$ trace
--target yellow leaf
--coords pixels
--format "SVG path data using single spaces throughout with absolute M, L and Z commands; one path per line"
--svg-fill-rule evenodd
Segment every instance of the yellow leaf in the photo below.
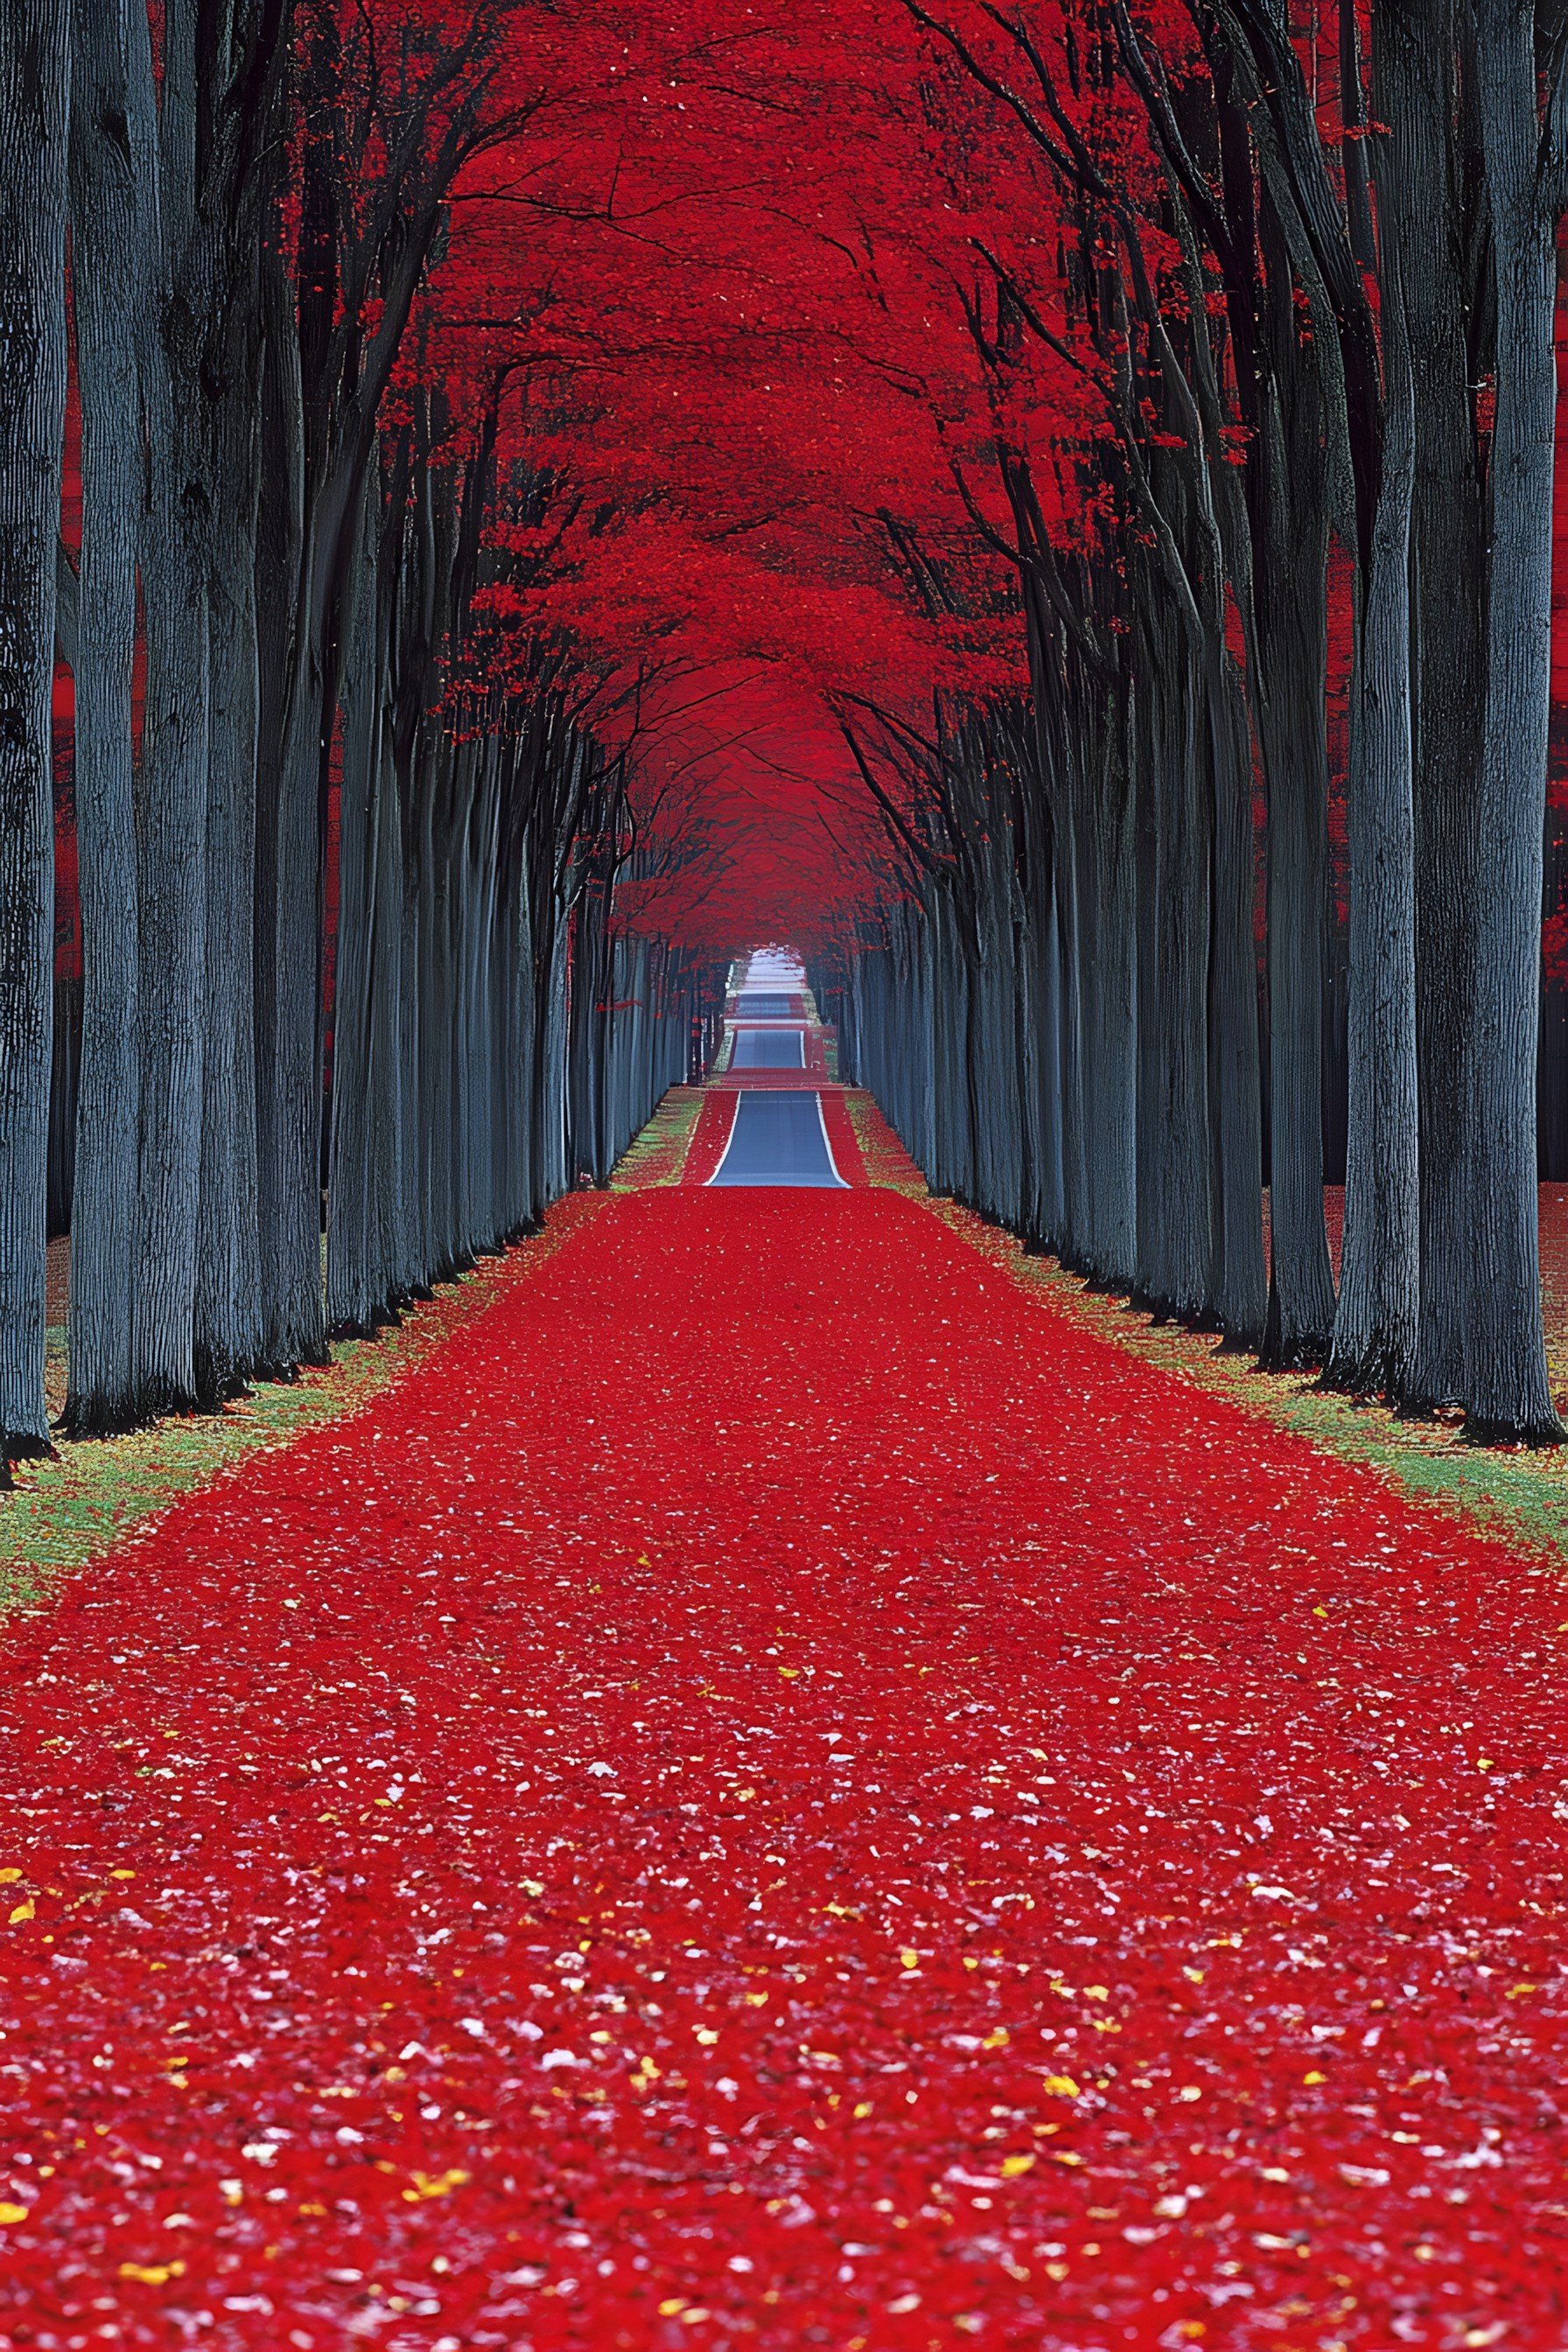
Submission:
M 1195 2085 L 1186 2085 L 1178 2089 L 1175 2095 L 1177 2101 L 1183 2103 L 1190 2103 L 1201 2100 L 1203 2094 L 1201 2088 Z M 1309 2081 L 1325 2079 L 1321 2076 L 1308 2076 Z
M 659 2315 L 668 2317 L 679 2315 L 688 2307 L 684 2296 L 676 2296 L 663 2300 L 658 2307 Z
M 1307 2085 L 1316 2085 L 1323 2084 L 1327 2080 L 1327 2076 L 1320 2071 L 1313 2070 L 1308 2072 L 1302 2079 Z
M 36 1907 L 33 1899 L 28 1897 L 13 1908 L 9 1915 L 9 1923 L 13 1925 L 33 1919 L 36 1915 Z
M 414 2186 L 402 2190 L 403 2200 L 413 2202 L 423 2201 L 446 2196 L 467 2181 L 470 2176 L 466 2170 L 455 2169 L 435 2178 L 417 2170 L 413 2174 Z
M 18 1868 L 7 1867 L 0 1870 L 0 1885 L 15 1883 L 22 1877 L 22 1872 Z
M 1072 2078 L 1064 2074 L 1051 2074 L 1043 2079 L 1043 2090 L 1049 2095 L 1076 2099 L 1081 2095 L 1079 2087 Z
M 1534 1983 L 1521 1981 L 1507 1991 L 1506 1998 L 1511 2000 L 1536 1990 L 1540 1988 Z
M 853 2110 L 853 2119 L 863 2119 L 870 2116 L 873 2111 L 872 2102 L 864 2101 L 858 2104 Z
M 1000 2168 L 1002 2179 L 1013 2179 L 1026 2173 L 1033 2168 L 1037 2160 L 1032 2153 L 1006 2157 L 1003 2159 Z
M 110 1877 L 119 1880 L 132 1880 L 137 1874 L 132 1869 L 115 1869 L 109 1874 Z
M 0 2225 L 7 2226 L 26 2221 L 28 2217 L 28 2208 L 24 2204 L 5 2202 L 0 2204 Z
M 1069 2167 L 1081 2167 L 1086 2159 L 1074 2151 L 1051 2151 L 1053 2160 Z
M 1084 1997 L 1089 2000 L 1099 2001 L 1108 2000 L 1110 1997 L 1109 1989 L 1100 1985 L 1091 1985 L 1084 1989 Z
M 542 1895 L 545 1890 L 542 1884 L 534 1880 L 524 1880 L 521 1884 L 524 1892 L 531 1898 L 536 1898 Z
M 780 1667 L 779 1671 L 782 1676 L 786 1679 L 795 1679 L 799 1678 L 800 1671 Z
M 186 2265 L 184 2261 L 177 2258 L 165 2264 L 142 2265 L 129 2262 L 120 2263 L 119 2270 L 120 2276 L 159 2286 L 185 2273 Z
M 716 2045 L 720 2038 L 717 2030 L 702 2027 L 694 2028 L 697 2041 L 704 2046 L 710 2047 Z
M 982 2046 L 984 2050 L 1005 2046 L 1010 2039 L 1007 2028 L 997 2027 L 983 2040 Z
M 918 1951 L 912 1948 L 905 1948 L 900 1950 L 900 1963 L 905 1969 L 914 1969 L 919 1968 L 920 1957 Z

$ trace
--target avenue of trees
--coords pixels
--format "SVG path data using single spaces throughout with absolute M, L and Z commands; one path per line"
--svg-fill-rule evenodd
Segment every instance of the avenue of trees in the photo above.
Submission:
M 84 971 L 75 1096 L 68 1433 L 110 1433 L 324 1360 L 329 1333 L 367 1335 L 481 1252 L 537 1226 L 548 1200 L 584 1175 L 600 1180 L 687 1060 L 691 1019 L 713 975 L 613 921 L 616 879 L 640 864 L 624 751 L 595 734 L 591 688 L 562 649 L 532 644 L 506 675 L 480 655 L 475 594 L 528 565 L 500 542 L 541 497 L 521 457 L 498 450 L 493 377 L 458 441 L 432 372 L 397 373 L 457 178 L 524 121 L 535 95 L 507 73 L 510 9 L 365 12 L 146 0 L 26 0 L 0 13 L 1 344 L 5 352 L 0 795 L 0 1429 L 9 1458 L 46 1447 L 44 1195 L 51 1050 L 51 699 L 57 644 L 75 692 L 70 751 Z M 68 376 L 79 405 L 78 546 L 61 540 Z M 329 813 L 336 819 L 333 921 L 327 920 Z
M 973 237 L 980 265 L 963 299 L 980 366 L 994 392 L 1003 521 L 973 517 L 1017 574 L 1030 685 L 1017 700 L 879 711 L 850 738 L 897 846 L 900 887 L 821 975 L 854 1072 L 879 1094 L 932 1181 L 1146 1307 L 1413 1412 L 1460 1406 L 1479 1439 L 1557 1441 L 1542 1330 L 1537 1240 L 1537 1044 L 1551 670 L 1557 230 L 1568 188 L 1567 18 L 1527 6 L 1395 0 L 1289 22 L 1266 0 L 1152 12 L 910 8 L 983 104 L 981 137 L 1033 162 L 1050 185 L 1056 234 L 1027 252 Z M 1344 1245 L 1337 1296 L 1324 1223 L 1324 1045 L 1330 956 L 1330 719 L 1342 719 L 1348 916 Z M 1079 530 L 1062 530 L 1063 442 L 1019 414 L 1014 380 L 1031 344 L 1073 375 L 1100 417 L 1070 458 Z M 938 605 L 952 590 L 929 563 L 918 585 Z M 1268 1174 L 1272 1253 L 1266 1258 L 1258 1192 Z
M 729 954 L 768 939 L 801 944 L 852 1074 L 875 1090 L 934 1184 L 1155 1312 L 1411 1412 L 1460 1408 L 1478 1438 L 1554 1442 L 1537 1265 L 1537 1064 L 1551 711 L 1558 227 L 1568 189 L 1568 16 L 1517 0 L 1315 1 L 1294 16 L 1271 0 L 16 0 L 0 16 L 0 1421 L 9 1457 L 48 1444 L 43 1385 L 48 1134 L 70 1160 L 69 1433 L 119 1429 L 317 1360 L 609 1167 L 710 1022 Z M 80 1003 L 55 985 L 55 842 L 68 802 L 79 894 Z M 1343 1166 L 1345 1241 L 1336 1282 L 1323 1198 Z

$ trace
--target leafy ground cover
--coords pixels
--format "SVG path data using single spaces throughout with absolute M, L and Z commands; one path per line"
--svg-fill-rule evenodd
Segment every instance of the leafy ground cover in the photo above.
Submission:
M 7 1636 L 0 2341 L 62 2352 L 101 2343 L 467 2352 L 469 2347 L 1549 2347 L 1563 2338 L 1563 1595 L 1557 1572 L 1106 1341 L 916 1202 L 888 1191 L 725 1195 L 668 1186 L 605 1198 L 557 1251 L 374 1400 L 184 1500 Z
M 540 1265 L 600 1204 L 598 1193 L 570 1194 L 552 1207 L 542 1232 L 438 1288 L 434 1298 L 409 1307 L 401 1325 L 373 1341 L 334 1342 L 330 1366 L 306 1369 L 290 1383 L 258 1382 L 250 1396 L 226 1403 L 217 1413 L 175 1417 L 122 1436 L 61 1445 L 56 1458 L 17 1465 L 15 1490 L 0 1496 L 0 1616 L 44 1603 L 58 1575 L 103 1553 L 121 1535 L 164 1509 L 177 1496 L 205 1486 L 256 1452 L 290 1444 L 303 1430 L 356 1409 L 388 1382 L 424 1360 L 517 1276 Z M 65 1395 L 65 1322 L 68 1280 L 67 1247 L 58 1242 L 50 1250 L 52 1334 L 58 1366 L 50 1402 L 58 1412 Z
M 618 1163 L 612 1178 L 612 1189 L 618 1191 L 642 1190 L 679 1181 L 694 1131 L 707 1097 L 701 1086 L 670 1087 L 652 1118 Z

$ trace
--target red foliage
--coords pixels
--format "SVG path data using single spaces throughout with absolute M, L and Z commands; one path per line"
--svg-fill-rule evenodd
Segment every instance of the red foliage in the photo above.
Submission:
M 1006 89 L 1036 87 L 1015 40 L 1016 20 L 1038 45 L 1071 130 L 1137 209 L 1137 252 L 1172 319 L 1189 304 L 1143 114 L 1105 35 L 1054 5 L 1012 16 L 970 0 L 931 13 L 945 32 L 882 0 L 761 0 L 738 21 L 708 0 L 677 0 L 657 15 L 598 1 L 439 0 L 413 12 L 384 0 L 343 0 L 310 11 L 300 86 L 317 70 L 334 22 L 349 131 L 360 130 L 360 168 L 342 192 L 353 232 L 373 215 L 398 112 L 482 34 L 434 109 L 435 132 L 472 105 L 479 128 L 394 375 L 392 416 L 429 390 L 453 461 L 473 452 L 485 415 L 498 411 L 498 498 L 471 657 L 489 683 L 535 678 L 542 660 L 570 656 L 582 713 L 634 755 L 639 810 L 657 809 L 661 855 L 622 898 L 626 919 L 719 952 L 763 936 L 837 936 L 887 881 L 879 835 L 827 712 L 838 696 L 861 696 L 925 727 L 935 690 L 954 701 L 1021 690 L 1025 670 L 998 454 L 1026 455 L 1048 534 L 1062 542 L 1133 529 L 1093 456 L 1111 434 L 1108 368 L 1083 320 L 1082 269 L 1116 263 L 1102 220 L 1089 237 L 1012 110 L 964 72 L 954 43 Z M 1337 16 L 1331 9 L 1293 29 L 1330 151 L 1342 155 Z M 1205 75 L 1186 6 L 1154 0 L 1132 12 L 1178 94 Z M 1334 742 L 1348 644 L 1332 597 Z M 1036 326 L 1003 330 L 997 284 L 1016 289 Z M 300 111 L 288 228 L 298 236 L 305 114 Z M 1152 445 L 1181 437 L 1144 403 Z M 67 538 L 75 541 L 74 469 L 68 469 Z M 1228 423 L 1226 449 L 1242 462 L 1242 430 Z M 402 79 L 369 70 L 395 53 Z
M 1219 1400 L 1170 1384 L 1026 1297 L 922 1209 L 884 1193 L 717 1196 L 677 1190 L 563 1204 L 567 1244 L 375 1405 L 184 1502 L 13 1636 L 4 1723 L 8 1803 L 1 2341 L 48 2347 L 112 2327 L 120 2343 L 321 2351 L 369 2333 L 402 2352 L 492 2347 L 847 2344 L 1180 2344 L 1562 2342 L 1563 1843 L 1542 1759 L 1563 1745 L 1553 1580 Z

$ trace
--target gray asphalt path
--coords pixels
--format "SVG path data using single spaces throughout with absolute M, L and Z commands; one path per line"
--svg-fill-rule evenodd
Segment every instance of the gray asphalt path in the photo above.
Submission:
M 717 1186 L 766 1186 L 843 1189 L 845 1183 L 833 1164 L 821 1116 L 819 1097 L 815 1092 L 779 1089 L 740 1093 L 736 1098 L 736 1118 L 725 1156 L 710 1182 Z
M 742 1030 L 737 1030 L 731 1066 L 736 1069 L 801 1069 L 805 1067 L 804 1033 L 799 1031 Z

